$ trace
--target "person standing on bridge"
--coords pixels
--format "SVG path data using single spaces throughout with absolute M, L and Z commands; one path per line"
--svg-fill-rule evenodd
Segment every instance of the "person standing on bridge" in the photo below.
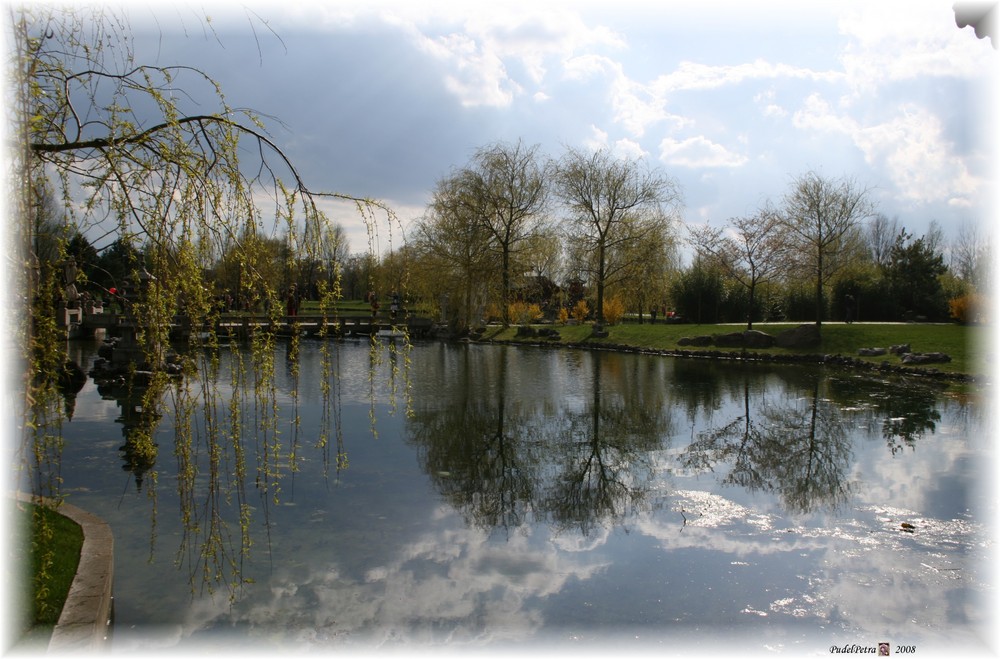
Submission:
M 292 284 L 287 294 L 286 307 L 286 311 L 287 315 L 292 317 L 297 316 L 297 313 L 299 304 L 298 293 L 296 285 Z
M 391 316 L 392 320 L 395 320 L 400 309 L 400 297 L 397 292 L 393 292 L 391 298 L 391 304 L 390 308 Z

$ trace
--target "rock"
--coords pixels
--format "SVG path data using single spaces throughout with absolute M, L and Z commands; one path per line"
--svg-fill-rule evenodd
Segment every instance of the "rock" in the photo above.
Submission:
M 911 365 L 915 365 L 935 363 L 946 363 L 951 361 L 950 356 L 944 353 L 938 352 L 930 353 L 908 353 L 903 355 L 902 359 L 902 363 Z
M 858 350 L 858 355 L 863 356 L 880 356 L 885 355 L 889 352 L 884 348 L 862 348 Z
M 742 332 L 734 332 L 736 333 L 722 334 L 717 334 L 712 337 L 714 344 L 719 347 L 744 347 L 744 337 Z
M 774 346 L 776 341 L 775 337 L 766 333 L 755 330 L 748 330 L 743 332 L 744 346 L 750 348 L 769 348 Z
M 911 352 L 910 344 L 899 344 L 890 346 L 889 351 L 891 354 L 900 355 L 906 354 Z
M 795 328 L 789 329 L 779 333 L 775 339 L 775 343 L 778 347 L 787 348 L 810 348 L 818 346 L 820 342 L 820 334 L 816 324 L 804 324 Z

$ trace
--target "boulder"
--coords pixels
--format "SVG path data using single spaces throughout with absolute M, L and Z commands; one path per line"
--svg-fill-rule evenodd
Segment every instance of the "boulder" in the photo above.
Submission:
M 890 346 L 889 352 L 896 355 L 901 355 L 910 353 L 911 349 L 909 344 L 899 344 Z
M 717 334 L 712 337 L 714 344 L 719 347 L 744 347 L 744 336 L 742 332 L 733 332 L 735 333 L 723 334 Z
M 787 348 L 808 348 L 817 347 L 820 342 L 820 334 L 819 330 L 815 324 L 804 324 L 794 328 L 786 330 L 778 334 L 775 338 L 775 343 L 778 347 Z
M 885 355 L 889 352 L 884 348 L 862 348 L 857 351 L 859 356 L 880 356 Z
M 744 346 L 750 348 L 769 348 L 775 346 L 776 338 L 769 334 L 755 330 L 748 330 L 743 333 Z
M 950 356 L 944 353 L 938 352 L 933 352 L 929 353 L 908 353 L 902 356 L 902 363 L 911 365 L 915 365 L 935 363 L 946 363 L 951 361 Z

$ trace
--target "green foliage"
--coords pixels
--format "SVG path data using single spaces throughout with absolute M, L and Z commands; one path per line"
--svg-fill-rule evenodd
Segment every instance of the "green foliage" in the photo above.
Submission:
M 903 230 L 897 237 L 890 251 L 888 264 L 884 274 L 893 301 L 897 308 L 897 319 L 903 320 L 921 317 L 931 320 L 943 320 L 948 317 L 947 302 L 940 278 L 946 271 L 942 255 L 935 252 L 923 237 L 914 240 L 912 236 Z
M 671 283 L 670 294 L 674 308 L 680 316 L 696 323 L 712 323 L 719 322 L 724 293 L 723 277 L 721 272 L 704 260 L 696 259 L 693 265 L 682 273 Z
M 18 503 L 18 510 L 14 520 L 20 527 L 28 529 L 28 533 L 22 537 L 30 557 L 25 563 L 30 567 L 24 584 L 31 592 L 26 598 L 30 603 L 31 610 L 25 621 L 28 625 L 46 627 L 56 625 L 76 572 L 83 540 L 83 535 L 80 526 L 47 505 Z

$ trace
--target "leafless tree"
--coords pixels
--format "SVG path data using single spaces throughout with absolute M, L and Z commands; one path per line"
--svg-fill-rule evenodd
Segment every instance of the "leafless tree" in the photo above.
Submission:
M 862 221 L 874 215 L 875 209 L 867 188 L 861 187 L 851 178 L 827 179 L 814 172 L 809 172 L 795 179 L 790 192 L 785 196 L 782 218 L 791 254 L 796 265 L 815 281 L 816 326 L 821 327 L 824 314 L 824 288 L 854 255 L 861 239 L 859 228 Z
M 752 329 L 755 306 L 755 295 L 758 285 L 773 278 L 785 269 L 788 247 L 784 238 L 782 218 L 776 210 L 768 205 L 751 216 L 730 218 L 726 227 L 702 226 L 690 229 L 690 239 L 695 248 L 705 257 L 722 268 L 725 272 L 747 290 L 749 301 L 747 329 Z

